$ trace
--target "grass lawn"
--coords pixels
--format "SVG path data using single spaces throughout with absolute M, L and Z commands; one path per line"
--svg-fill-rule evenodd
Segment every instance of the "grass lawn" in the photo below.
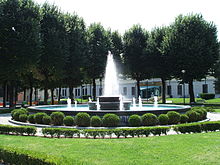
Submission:
M 205 102 L 203 103 L 208 104 L 220 104 L 220 98 L 217 98 L 213 99 L 205 100 Z M 177 103 L 175 104 L 182 103 L 183 103 L 183 98 L 168 98 L 165 100 L 169 100 L 173 102 L 171 103 Z M 195 98 L 195 101 L 199 103 L 200 100 L 203 100 L 200 98 Z M 185 98 L 185 102 L 188 103 L 189 103 L 190 98 L 189 100 L 189 98 Z
M 115 139 L 64 139 L 33 137 L 0 135 L 0 141 L 1 139 L 0 147 L 15 147 L 24 150 L 29 150 L 33 153 L 37 152 L 43 154 L 51 156 L 59 160 L 64 164 L 70 164 L 115 165 L 126 165 L 144 165 L 148 164 L 150 165 L 154 164 L 156 165 L 160 164 L 167 165 L 204 165 L 219 164 L 220 156 L 220 132 L 215 132 L 213 133 L 209 133 L 174 135 L 157 137 L 139 138 Z

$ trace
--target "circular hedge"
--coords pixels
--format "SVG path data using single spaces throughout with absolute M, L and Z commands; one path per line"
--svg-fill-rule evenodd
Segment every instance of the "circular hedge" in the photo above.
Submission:
M 180 121 L 182 123 L 187 123 L 189 119 L 189 117 L 185 114 L 181 114 Z
M 118 126 L 118 125 L 120 121 L 119 115 L 118 117 L 116 114 L 105 114 L 103 117 L 102 122 L 103 120 L 103 126 L 108 127 L 114 127 Z
M 180 121 L 180 113 L 179 113 L 175 111 L 171 111 L 167 113 L 169 120 L 169 124 L 178 124 Z
M 159 114 L 158 121 L 159 119 L 159 124 L 162 125 L 167 125 L 169 121 L 169 118 L 167 114 L 161 114 L 160 116 Z
M 137 126 L 140 126 L 141 124 L 141 117 L 138 115 L 131 115 L 128 120 L 130 126 L 135 126 L 133 127 Z
M 187 111 L 186 114 L 187 115 L 189 119 L 187 120 L 190 122 L 194 122 L 198 121 L 198 120 L 200 116 L 200 114 L 195 111 L 191 110 L 189 111 Z
M 73 126 L 74 124 L 74 118 L 71 116 L 66 116 L 63 120 L 64 125 L 69 126 Z
M 96 127 L 100 127 L 102 125 L 102 121 L 100 117 L 98 116 L 92 116 L 91 119 L 90 124 L 91 122 L 91 126 Z
M 34 117 L 35 123 L 40 124 L 44 124 L 43 121 L 43 117 L 48 115 L 45 113 L 36 113 Z
M 26 109 L 22 108 L 20 109 L 16 109 L 11 112 L 12 119 L 17 120 L 15 121 L 20 121 L 19 118 L 20 115 L 23 114 L 27 114 L 28 116 L 28 111 Z
M 64 113 L 62 112 L 54 112 L 50 115 L 52 122 L 52 124 L 57 125 L 63 125 Z
M 27 122 L 28 117 L 27 114 L 20 114 L 19 117 L 19 121 L 23 122 Z
M 90 126 L 90 115 L 89 114 L 84 112 L 82 112 L 78 113 L 75 117 L 75 122 L 77 126 L 80 126 L 85 127 Z
M 44 118 L 42 120 L 44 124 L 49 125 L 51 124 L 51 120 L 52 120 L 50 116 L 46 115 L 42 117 Z
M 151 113 L 147 113 L 143 115 L 142 115 L 141 119 L 142 117 L 142 125 L 147 126 L 153 126 L 157 124 L 158 123 L 158 119 L 156 115 Z
M 29 122 L 34 124 L 35 122 L 35 114 L 32 114 L 28 116 L 28 120 Z

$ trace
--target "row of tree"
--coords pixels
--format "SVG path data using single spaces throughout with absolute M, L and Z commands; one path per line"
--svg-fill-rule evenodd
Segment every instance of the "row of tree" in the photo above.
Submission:
M 147 78 L 157 77 L 161 78 L 163 87 L 162 94 L 163 101 L 165 104 L 165 81 L 174 78 L 180 79 L 185 83 L 189 83 L 190 102 L 194 102 L 193 84 L 193 80 L 199 80 L 213 73 L 214 67 L 218 60 L 219 52 L 219 44 L 217 38 L 217 31 L 215 25 L 204 20 L 201 15 L 196 15 L 178 16 L 174 22 L 169 27 L 164 27 L 156 28 L 149 32 L 144 29 L 139 25 L 135 25 L 122 36 L 116 31 L 105 30 L 101 24 L 93 23 L 87 29 L 84 22 L 77 14 L 62 13 L 56 6 L 45 3 L 41 6 L 37 5 L 31 0 L 0 0 L 0 83 L 3 88 L 3 99 L 4 107 L 6 104 L 6 87 L 8 91 L 10 106 L 14 106 L 16 93 L 26 89 L 30 89 L 30 104 L 32 104 L 32 98 L 33 88 L 39 88 L 44 89 L 44 102 L 47 103 L 49 89 L 53 96 L 54 88 L 69 87 L 70 98 L 73 98 L 73 88 L 85 83 L 93 83 L 93 98 L 96 99 L 96 88 L 95 79 L 103 79 L 106 60 L 106 56 L 109 49 L 113 53 L 118 67 L 125 76 L 133 78 L 137 81 L 137 95 L 140 95 L 140 81 Z M 184 70 L 184 77 L 182 70 Z

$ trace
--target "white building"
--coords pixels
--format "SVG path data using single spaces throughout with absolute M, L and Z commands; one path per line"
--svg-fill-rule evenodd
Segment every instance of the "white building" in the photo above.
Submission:
M 161 93 L 161 88 L 162 84 L 160 79 L 155 78 L 155 79 L 144 80 L 140 82 L 141 96 L 143 98 L 148 98 L 152 96 L 153 95 L 160 95 Z M 172 97 L 179 98 L 184 97 L 184 90 L 185 92 L 185 97 L 189 97 L 188 86 L 188 84 L 182 84 L 177 80 L 174 79 L 166 81 L 166 94 L 168 97 Z M 201 81 L 194 81 L 193 86 L 194 84 L 194 91 L 195 97 L 199 96 L 200 93 L 215 93 L 217 98 L 218 97 L 217 93 L 215 91 L 214 83 L 215 79 L 214 77 L 210 77 Z M 119 85 L 120 89 L 120 93 L 125 97 L 129 99 L 130 99 L 137 96 L 137 88 L 136 81 L 134 80 L 120 80 Z M 83 84 L 83 85 L 73 89 L 74 95 L 75 98 L 79 98 L 84 95 L 92 95 L 92 90 L 93 92 L 92 85 L 90 84 Z M 98 96 L 102 95 L 102 91 L 103 89 L 104 83 L 97 80 L 96 83 L 96 96 Z M 67 88 L 62 88 L 61 91 L 61 96 L 67 98 L 69 95 L 69 89 Z M 58 96 L 58 89 L 56 89 L 55 95 Z M 42 95 L 41 98 L 43 97 Z

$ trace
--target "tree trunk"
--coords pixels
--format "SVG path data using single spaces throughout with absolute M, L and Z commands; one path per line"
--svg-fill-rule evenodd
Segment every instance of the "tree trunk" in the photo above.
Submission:
M 38 96 L 37 88 L 34 88 L 34 94 L 35 98 L 34 99 L 36 103 L 38 101 L 37 94 Z
M 139 79 L 135 80 L 138 82 L 136 82 L 137 88 L 137 99 L 140 95 L 140 80 Z
M 17 84 L 14 89 L 14 104 L 16 108 L 17 99 L 18 101 L 17 92 Z
M 10 110 L 12 108 L 14 108 L 14 87 L 11 85 L 8 86 L 9 92 L 9 106 Z
M 29 105 L 32 106 L 32 102 L 33 88 L 31 84 L 30 85 L 30 91 L 29 96 L 30 94 L 29 99 Z
M 59 87 L 58 96 L 58 103 L 60 103 L 61 95 L 61 87 Z
M 48 95 L 48 88 L 46 86 L 44 89 L 44 104 L 47 105 Z
M 26 101 L 26 88 L 24 88 L 23 91 L 24 92 L 23 97 L 23 101 Z
M 51 91 L 51 104 L 54 105 L 54 88 L 52 88 Z
M 92 80 L 93 86 L 93 100 L 96 100 L 96 84 L 95 79 Z
M 190 103 L 195 103 L 195 100 L 193 86 L 193 80 L 190 80 L 189 83 L 189 91 L 190 99 Z
M 166 82 L 164 78 L 161 78 L 162 84 L 162 103 L 165 104 L 166 102 Z
M 6 82 L 4 82 L 3 87 L 3 107 L 6 107 L 6 92 L 7 86 Z
M 73 92 L 73 86 L 69 86 L 69 97 L 73 102 L 73 95 L 74 97 Z

